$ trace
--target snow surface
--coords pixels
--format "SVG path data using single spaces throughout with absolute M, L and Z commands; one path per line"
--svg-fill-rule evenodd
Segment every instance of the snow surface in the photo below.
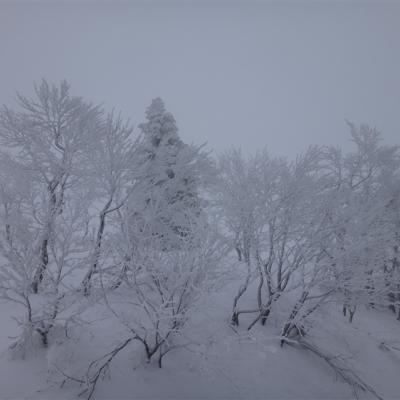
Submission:
M 297 399 L 350 399 L 355 397 L 351 387 L 337 379 L 336 375 L 325 362 L 313 354 L 301 349 L 286 345 L 282 349 L 277 338 L 279 325 L 272 317 L 265 326 L 256 326 L 249 336 L 245 331 L 245 318 L 236 332 L 228 325 L 232 294 L 238 285 L 233 284 L 202 301 L 179 341 L 187 344 L 170 352 L 165 356 L 163 369 L 159 369 L 156 364 L 147 364 L 143 361 L 140 348 L 134 343 L 117 357 L 112 365 L 110 374 L 97 386 L 95 399 Z M 23 360 L 10 358 L 7 348 L 13 340 L 8 338 L 16 333 L 16 325 L 11 316 L 19 311 L 4 302 L 0 306 L 0 318 L 1 328 L 0 347 L 2 354 L 0 361 L 0 399 L 75 399 L 80 390 L 79 385 L 67 382 L 60 390 L 60 377 L 54 369 L 54 363 L 65 372 L 78 376 L 90 361 L 104 354 L 116 344 L 124 340 L 128 334 L 113 320 L 107 317 L 107 311 L 98 305 L 89 310 L 85 316 L 87 321 L 92 321 L 89 325 L 73 335 L 65 345 L 55 341 L 47 351 L 42 349 L 30 354 Z M 397 399 L 400 395 L 400 352 L 385 349 L 382 342 L 400 347 L 400 324 L 388 311 L 358 310 L 352 324 L 348 323 L 338 306 L 334 304 L 322 310 L 318 316 L 318 327 L 311 331 L 308 339 L 330 353 L 342 356 L 360 377 L 377 391 L 384 399 Z M 360 393 L 360 398 L 373 398 L 370 394 Z

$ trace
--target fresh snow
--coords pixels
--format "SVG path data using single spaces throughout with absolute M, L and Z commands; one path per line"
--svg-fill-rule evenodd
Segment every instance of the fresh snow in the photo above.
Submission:
M 235 332 L 229 325 L 230 300 L 237 285 L 232 284 L 204 300 L 179 340 L 187 346 L 175 350 L 166 355 L 163 368 L 159 369 L 156 364 L 146 364 L 141 354 L 141 349 L 134 344 L 126 351 L 120 354 L 111 367 L 111 374 L 98 384 L 95 399 L 102 399 L 339 399 L 355 398 L 351 387 L 337 379 L 335 374 L 325 362 L 309 352 L 286 345 L 282 349 L 277 338 L 279 331 L 277 321 L 271 319 L 266 326 L 257 326 L 250 334 L 246 334 L 243 324 Z M 9 358 L 8 347 L 13 340 L 8 337 L 17 333 L 15 324 L 11 316 L 17 311 L 3 302 L 0 306 L 1 340 L 2 356 L 0 360 L 0 399 L 75 399 L 79 390 L 79 385 L 67 382 L 60 391 L 60 376 L 56 374 L 52 364 L 58 362 L 65 372 L 77 373 L 91 361 L 125 338 L 126 333 L 117 328 L 117 324 L 104 318 L 106 312 L 98 305 L 88 311 L 88 320 L 95 321 L 64 345 L 54 344 L 46 351 L 37 349 L 23 360 Z M 359 310 L 352 324 L 343 316 L 338 306 L 332 305 L 321 310 L 318 317 L 318 329 L 311 330 L 308 339 L 328 352 L 343 356 L 350 367 L 385 399 L 397 399 L 400 387 L 400 352 L 385 350 L 381 343 L 400 347 L 400 323 L 389 313 L 370 310 Z M 372 398 L 372 395 L 360 392 L 360 398 Z M 89 332 L 96 332 L 96 337 L 91 336 Z

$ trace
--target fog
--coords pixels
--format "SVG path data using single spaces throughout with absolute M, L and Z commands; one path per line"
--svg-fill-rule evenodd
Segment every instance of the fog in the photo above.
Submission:
M 399 399 L 400 355 L 400 143 L 398 109 L 400 102 L 400 2 L 337 1 L 169 1 L 0 1 L 0 104 L 0 166 L 0 399 L 203 399 Z
M 345 120 L 377 126 L 389 143 L 400 143 L 398 109 L 400 102 L 400 2 L 258 2 L 252 1 L 230 2 L 225 1 L 71 2 L 32 2 L 0 2 L 0 103 L 13 104 L 15 90 L 26 93 L 32 89 L 32 83 L 44 77 L 50 81 L 69 80 L 73 93 L 118 109 L 136 125 L 143 121 L 145 108 L 155 96 L 163 97 L 167 107 L 176 117 L 182 138 L 187 142 L 206 143 L 218 152 L 233 146 L 240 146 L 248 152 L 266 146 L 274 153 L 291 157 L 311 144 L 331 144 L 347 146 L 349 142 Z

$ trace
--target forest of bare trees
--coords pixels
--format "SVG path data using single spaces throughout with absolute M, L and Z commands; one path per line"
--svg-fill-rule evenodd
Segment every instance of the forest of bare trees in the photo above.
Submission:
M 35 86 L 33 98 L 18 94 L 16 105 L 4 106 L 0 113 L 0 294 L 2 301 L 16 306 L 19 336 L 10 341 L 10 354 L 24 358 L 33 348 L 48 348 L 54 343 L 67 343 L 73 331 L 85 325 L 85 312 L 102 309 L 124 332 L 110 352 L 88 363 L 84 374 L 73 375 L 56 365 L 61 381 L 76 382 L 89 399 L 115 357 L 135 342 L 140 345 L 146 362 L 163 366 L 163 356 L 186 343 L 182 335 L 189 320 L 201 311 L 201 301 L 207 294 L 218 291 L 235 278 L 235 293 L 225 301 L 232 310 L 225 323 L 239 334 L 269 325 L 272 316 L 279 316 L 279 343 L 301 346 L 326 359 L 332 368 L 348 383 L 379 396 L 365 383 L 356 379 L 307 340 L 310 332 L 318 329 L 318 316 L 327 305 L 335 304 L 351 324 L 362 308 L 390 314 L 400 322 L 400 154 L 398 146 L 387 146 L 378 129 L 347 122 L 352 148 L 346 152 L 334 147 L 313 146 L 292 160 L 276 157 L 265 149 L 251 156 L 235 148 L 216 156 L 204 146 L 183 143 L 173 115 L 167 111 L 161 98 L 154 99 L 147 109 L 143 123 L 135 128 L 116 111 L 110 111 L 72 94 L 68 83 L 52 84 L 44 80 Z

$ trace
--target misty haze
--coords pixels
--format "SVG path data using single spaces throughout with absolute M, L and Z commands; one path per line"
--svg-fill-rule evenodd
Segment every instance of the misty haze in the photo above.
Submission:
M 102 1 L 96 0 L 0 1 L 0 399 L 355 399 L 400 399 L 400 391 L 400 29 L 400 1 L 204 1 L 196 0 Z

